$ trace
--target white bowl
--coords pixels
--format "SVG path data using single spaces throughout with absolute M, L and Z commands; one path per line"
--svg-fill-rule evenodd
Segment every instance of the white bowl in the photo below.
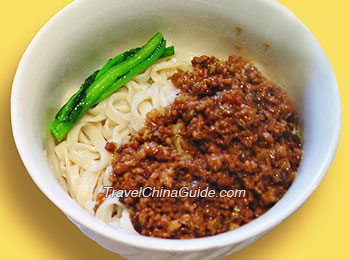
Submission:
M 29 173 L 42 192 L 58 207 L 89 237 L 104 247 L 131 259 L 213 259 L 223 257 L 248 245 L 273 228 L 299 208 L 315 189 L 328 169 L 336 151 L 341 127 L 341 109 L 337 83 L 327 57 L 310 31 L 288 10 L 276 1 L 270 0 L 179 0 L 175 1 L 135 0 L 131 1 L 113 0 L 96 1 L 88 0 L 79 0 L 72 3 L 61 11 L 44 26 L 28 47 L 19 65 L 12 88 L 11 105 L 11 113 L 14 138 L 21 157 Z M 77 88 L 86 76 L 101 65 L 114 54 L 142 44 L 157 31 L 161 31 L 178 49 L 185 48 L 222 57 L 231 54 L 235 51 L 234 44 L 238 42 L 244 46 L 240 54 L 252 58 L 263 67 L 266 74 L 275 81 L 283 85 L 296 104 L 301 115 L 304 135 L 304 153 L 297 177 L 285 196 L 272 208 L 262 216 L 248 224 L 235 230 L 211 237 L 186 240 L 169 240 L 129 234 L 114 228 L 94 217 L 83 209 L 61 188 L 49 166 L 45 153 L 44 145 L 49 138 L 47 126 L 65 97 L 73 88 Z M 234 31 L 235 26 L 242 26 L 243 30 L 239 37 Z M 270 42 L 270 48 L 263 47 L 264 42 Z

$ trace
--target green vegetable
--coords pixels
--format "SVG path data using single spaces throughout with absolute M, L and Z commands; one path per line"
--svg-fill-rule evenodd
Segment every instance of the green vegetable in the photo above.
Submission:
M 96 80 L 98 78 L 112 67 L 135 55 L 135 53 L 141 49 L 142 48 L 136 48 L 125 52 L 109 60 L 101 69 L 96 76 Z
M 154 63 L 158 59 L 167 57 L 174 54 L 174 47 L 172 46 L 165 48 L 166 42 L 163 38 L 162 34 L 158 33 L 153 37 L 141 48 L 132 49 L 121 54 L 108 61 L 101 69 L 96 71 L 85 80 L 78 92 L 74 94 L 64 106 L 60 109 L 50 127 L 51 132 L 55 135 L 56 139 L 60 141 L 65 137 L 70 130 L 77 122 L 92 106 L 97 104 L 117 90 L 138 74 Z
M 164 52 L 166 41 L 164 40 L 158 47 L 156 50 L 150 57 L 134 68 L 130 70 L 127 74 L 120 78 L 116 81 L 107 89 L 105 91 L 101 96 L 97 99 L 96 104 L 100 102 L 116 91 L 126 83 L 134 77 L 143 71 L 148 67 L 151 65 L 160 58 L 161 58 L 163 52 Z
M 160 59 L 165 58 L 171 56 L 175 54 L 174 46 L 170 46 L 166 48 L 165 49 L 160 58 Z
M 98 73 L 96 76 L 96 79 L 100 77 L 103 74 L 110 68 L 131 57 L 135 55 L 135 53 L 141 49 L 142 48 L 136 48 L 132 49 L 123 53 L 124 54 L 119 55 L 114 58 L 109 60 Z M 175 54 L 174 47 L 175 46 L 166 47 L 160 58 L 161 59 L 171 56 Z

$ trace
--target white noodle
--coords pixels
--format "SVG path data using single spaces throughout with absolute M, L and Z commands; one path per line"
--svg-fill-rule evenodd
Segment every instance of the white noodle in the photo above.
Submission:
M 171 104 L 179 91 L 171 82 L 170 77 L 179 69 L 190 70 L 190 61 L 191 57 L 187 55 L 185 59 L 174 57 L 159 61 L 137 76 L 123 87 L 112 95 L 87 112 L 68 134 L 66 139 L 57 145 L 49 158 L 56 161 L 56 173 L 63 184 L 73 199 L 92 214 L 115 227 L 132 233 L 136 233 L 132 225 L 128 212 L 124 206 L 117 198 L 108 198 L 95 210 L 97 193 L 105 192 L 104 187 L 112 184 L 109 179 L 113 170 L 111 166 L 112 155 L 104 149 L 106 141 L 115 143 L 118 147 L 127 142 L 131 134 L 140 130 L 144 125 L 146 114 L 153 108 L 159 109 Z

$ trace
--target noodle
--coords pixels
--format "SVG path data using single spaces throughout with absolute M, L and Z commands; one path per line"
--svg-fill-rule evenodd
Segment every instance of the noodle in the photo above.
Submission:
M 87 112 L 68 134 L 66 138 L 54 148 L 51 158 L 56 157 L 56 173 L 60 181 L 75 201 L 93 215 L 115 227 L 131 232 L 136 233 L 130 220 L 128 212 L 118 198 L 107 197 L 96 210 L 96 198 L 99 192 L 105 192 L 103 187 L 112 185 L 109 179 L 113 170 L 111 166 L 112 156 L 105 148 L 106 141 L 113 142 L 118 147 L 128 141 L 131 134 L 140 130 L 144 125 L 146 114 L 154 108 L 161 109 L 173 102 L 179 90 L 174 87 L 170 78 L 178 69 L 189 70 L 191 57 L 184 58 L 174 57 L 159 61 L 137 76 L 123 87 L 112 95 Z

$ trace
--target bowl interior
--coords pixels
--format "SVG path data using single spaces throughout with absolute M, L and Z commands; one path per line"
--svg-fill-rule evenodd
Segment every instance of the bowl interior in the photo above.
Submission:
M 152 239 L 123 233 L 99 221 L 80 208 L 65 192 L 58 183 L 48 164 L 45 151 L 47 142 L 53 142 L 48 130 L 48 126 L 58 109 L 79 86 L 88 75 L 102 65 L 109 58 L 123 51 L 143 44 L 157 31 L 162 32 L 167 40 L 175 45 L 176 50 L 187 50 L 225 58 L 232 53 L 252 58 L 269 78 L 285 88 L 296 104 L 302 119 L 304 139 L 304 154 L 297 177 L 291 188 L 279 203 L 263 216 L 242 228 L 217 236 L 216 243 L 230 243 L 265 231 L 275 226 L 300 206 L 316 187 L 322 178 L 334 155 L 338 140 L 340 128 L 340 107 L 338 90 L 334 75 L 326 56 L 314 37 L 306 27 L 286 9 L 275 1 L 248 1 L 244 0 L 198 1 L 181 0 L 177 1 L 158 1 L 154 0 L 122 1 L 105 0 L 101 2 L 97 1 L 76 1 L 62 11 L 41 30 L 28 48 L 19 66 L 13 86 L 11 105 L 13 132 L 18 149 L 27 169 L 36 183 L 48 197 L 72 219 L 91 230 L 102 233 L 114 239 L 159 249 L 164 248 L 179 249 L 208 247 L 212 238 L 203 238 L 204 243 L 177 241 L 170 245 L 164 241 L 154 244 Z M 239 35 L 235 28 L 240 25 L 243 29 Z M 242 47 L 242 51 L 238 51 L 237 45 Z M 269 49 L 263 44 L 270 43 Z

